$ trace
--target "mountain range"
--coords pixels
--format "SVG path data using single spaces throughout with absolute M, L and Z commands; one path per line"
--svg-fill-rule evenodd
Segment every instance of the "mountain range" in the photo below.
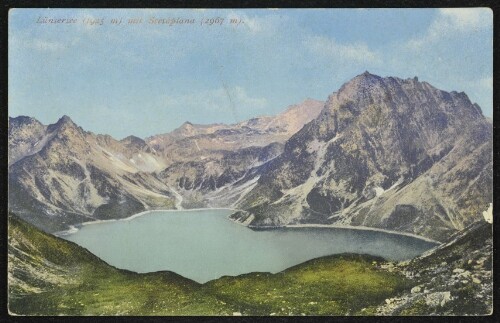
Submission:
M 49 126 L 29 117 L 9 118 L 9 208 L 24 219 L 49 232 L 67 229 L 71 225 L 97 219 L 122 218 L 141 211 L 156 208 L 230 207 L 236 209 L 231 219 L 254 228 L 310 224 L 366 226 L 415 234 L 442 241 L 471 224 L 482 220 L 482 213 L 492 201 L 492 124 L 482 113 L 479 106 L 471 102 L 465 93 L 443 91 L 415 78 L 381 77 L 365 72 L 346 83 L 323 102 L 310 99 L 290 107 L 277 116 L 265 116 L 234 124 L 195 125 L 187 122 L 172 132 L 143 139 L 131 136 L 121 140 L 85 131 L 66 116 Z
M 43 125 L 36 119 L 24 116 L 9 119 L 9 208 L 28 221 L 49 232 L 66 229 L 71 225 L 101 219 L 123 218 L 144 210 L 159 208 L 171 209 L 203 205 L 211 206 L 205 196 L 223 188 L 229 192 L 215 202 L 220 204 L 230 200 L 236 200 L 245 189 L 245 183 L 239 179 L 281 153 L 284 141 L 306 122 L 316 118 L 324 102 L 308 99 L 301 103 L 288 107 L 284 112 L 276 116 L 263 116 L 233 125 L 195 125 L 187 123 L 167 134 L 150 137 L 145 140 L 132 136 L 117 140 L 108 135 L 101 135 L 86 131 L 74 123 L 67 115 L 50 125 Z

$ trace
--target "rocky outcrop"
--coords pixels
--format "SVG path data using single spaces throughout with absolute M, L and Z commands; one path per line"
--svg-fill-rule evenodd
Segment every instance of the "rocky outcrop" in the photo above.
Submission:
M 480 221 L 471 225 L 460 232 L 454 235 L 443 244 L 410 261 L 379 264 L 380 269 L 401 273 L 411 280 L 414 287 L 409 291 L 385 300 L 384 304 L 377 307 L 375 313 L 379 315 L 490 315 L 493 310 L 493 293 L 492 264 L 493 230 L 492 225 L 483 221 Z

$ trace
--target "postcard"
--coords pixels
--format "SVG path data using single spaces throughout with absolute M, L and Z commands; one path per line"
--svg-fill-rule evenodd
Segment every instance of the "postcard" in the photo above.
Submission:
M 493 312 L 493 125 L 493 10 L 484 8 L 381 9 L 14 9 L 8 15 L 8 311 L 12 316 L 154 316 L 485 316 Z

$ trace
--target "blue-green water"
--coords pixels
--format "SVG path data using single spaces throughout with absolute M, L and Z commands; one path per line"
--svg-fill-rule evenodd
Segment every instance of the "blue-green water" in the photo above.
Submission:
M 369 254 L 383 257 L 390 260 L 400 260 L 412 258 L 433 247 L 432 243 L 411 237 L 380 232 L 359 230 L 330 228 L 287 228 L 271 230 L 255 231 L 229 220 L 230 210 L 208 209 L 204 210 L 152 212 L 130 220 L 99 223 L 84 226 L 77 232 L 63 237 L 86 248 L 113 266 L 138 272 L 150 272 L 168 270 L 202 283 L 225 275 L 236 275 L 257 271 L 275 273 L 308 260 L 322 256 L 347 252 Z

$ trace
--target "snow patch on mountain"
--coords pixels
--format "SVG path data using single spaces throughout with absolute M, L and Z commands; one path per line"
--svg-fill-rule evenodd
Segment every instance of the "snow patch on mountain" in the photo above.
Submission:
M 487 222 L 491 224 L 493 223 L 493 205 L 494 204 L 490 203 L 488 209 L 482 213 L 485 220 Z

